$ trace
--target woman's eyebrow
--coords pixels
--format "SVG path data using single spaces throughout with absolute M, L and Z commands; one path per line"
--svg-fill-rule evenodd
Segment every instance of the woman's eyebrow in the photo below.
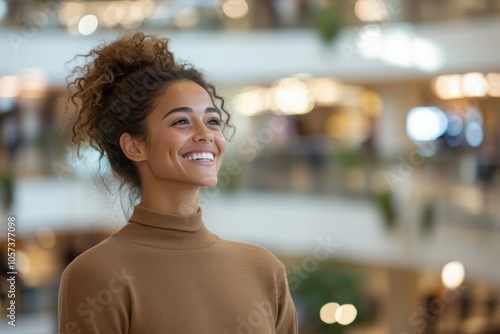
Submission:
M 193 110 L 191 108 L 187 107 L 176 107 L 178 108 L 174 108 L 167 112 L 162 118 L 163 119 L 169 115 L 174 113 L 183 112 L 192 112 Z
M 163 119 L 169 115 L 174 113 L 183 112 L 193 112 L 193 109 L 189 107 L 176 107 L 178 108 L 174 108 L 167 112 L 162 118 Z M 220 117 L 221 116 L 221 112 L 216 108 L 212 107 L 207 107 L 205 110 L 205 112 L 213 113 L 217 113 Z
M 222 116 L 220 110 L 216 109 L 218 108 L 212 107 L 207 107 L 205 111 L 208 112 L 213 113 L 217 113 L 219 116 L 220 117 Z

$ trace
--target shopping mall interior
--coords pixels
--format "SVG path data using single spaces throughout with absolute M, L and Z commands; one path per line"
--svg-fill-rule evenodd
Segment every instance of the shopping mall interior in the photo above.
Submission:
M 72 260 L 125 225 L 132 208 L 128 195 L 113 185 L 109 166 L 90 145 L 83 148 L 83 159 L 77 159 L 68 122 L 66 78 L 72 67 L 82 64 L 77 56 L 126 32 L 140 31 L 169 38 L 174 56 L 201 69 L 225 97 L 236 131 L 230 134 L 217 186 L 200 190 L 199 202 L 206 226 L 221 238 L 262 245 L 285 263 L 290 291 L 296 306 L 300 333 L 398 334 L 431 333 L 500 333 L 500 205 L 500 175 L 496 173 L 500 158 L 500 76 L 500 1 L 489 0 L 0 0 L 0 193 L 1 197 L 0 258 L 0 333 L 52 334 L 57 332 L 57 299 L 61 273 Z M 10 274 L 15 269 L 16 326 L 9 325 Z

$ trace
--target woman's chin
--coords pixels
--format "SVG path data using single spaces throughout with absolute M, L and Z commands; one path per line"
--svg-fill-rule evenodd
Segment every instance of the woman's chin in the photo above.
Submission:
M 200 180 L 198 184 L 196 184 L 200 187 L 209 188 L 215 187 L 217 184 L 217 178 L 212 178 L 214 179 L 210 179 Z
M 207 182 L 202 185 L 201 186 L 201 187 L 208 188 L 212 188 L 216 186 L 217 184 L 217 182 L 215 181 L 213 182 Z

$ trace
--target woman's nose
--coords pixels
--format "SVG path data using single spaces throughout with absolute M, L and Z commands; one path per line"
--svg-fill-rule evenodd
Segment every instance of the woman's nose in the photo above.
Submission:
M 214 135 L 204 124 L 196 127 L 195 133 L 192 139 L 196 142 L 202 141 L 209 142 L 213 142 L 214 140 Z

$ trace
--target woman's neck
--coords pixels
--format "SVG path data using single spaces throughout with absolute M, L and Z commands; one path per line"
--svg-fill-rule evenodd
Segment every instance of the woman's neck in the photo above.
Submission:
M 177 215 L 187 216 L 195 214 L 198 210 L 198 205 L 199 187 L 187 187 L 183 184 L 173 184 L 166 187 L 160 187 L 156 186 L 143 188 L 141 198 L 140 205 L 156 211 Z

